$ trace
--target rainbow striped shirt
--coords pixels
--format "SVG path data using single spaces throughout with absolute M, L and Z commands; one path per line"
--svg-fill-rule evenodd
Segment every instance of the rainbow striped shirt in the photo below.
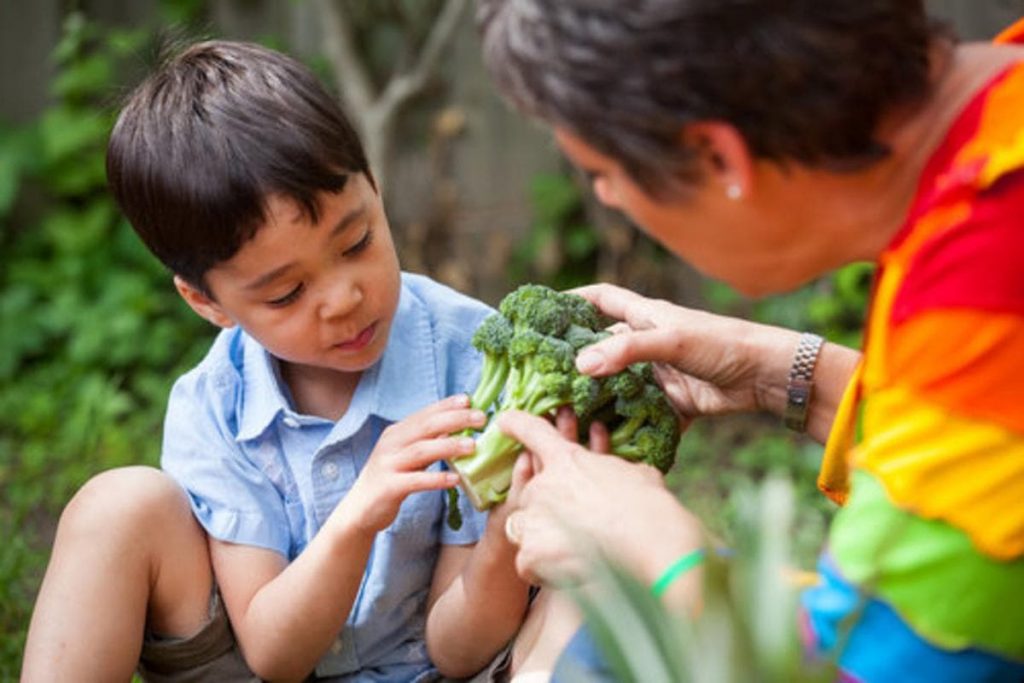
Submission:
M 805 633 L 816 652 L 834 658 L 848 681 L 1024 681 L 1024 65 L 1022 61 L 999 74 L 967 104 L 926 166 L 904 226 L 880 257 L 860 368 L 848 387 L 827 446 L 819 483 L 826 493 L 844 505 L 835 518 L 820 566 L 822 581 L 803 595 Z M 1024 20 L 996 40 L 1024 43 Z

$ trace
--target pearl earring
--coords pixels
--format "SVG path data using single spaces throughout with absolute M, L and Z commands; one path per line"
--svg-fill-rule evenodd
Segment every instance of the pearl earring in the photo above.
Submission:
M 737 184 L 734 183 L 727 186 L 726 191 L 726 196 L 731 200 L 736 200 L 740 199 L 742 195 L 742 191 L 741 187 Z

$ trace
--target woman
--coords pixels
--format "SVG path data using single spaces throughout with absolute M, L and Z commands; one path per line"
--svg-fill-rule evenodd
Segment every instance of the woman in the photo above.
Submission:
M 629 327 L 579 358 L 580 371 L 605 375 L 638 360 L 657 361 L 665 388 L 685 417 L 766 409 L 827 445 L 819 485 L 843 507 L 833 523 L 820 565 L 822 582 L 803 596 L 804 624 L 816 652 L 836 658 L 850 680 L 1019 681 L 1024 671 L 1024 401 L 1024 56 L 1022 23 L 991 44 L 960 44 L 926 17 L 921 1 L 812 2 L 667 0 L 633 3 L 586 0 L 493 0 L 480 3 L 484 56 L 499 87 L 524 112 L 546 122 L 567 158 L 590 175 L 597 198 L 625 213 L 680 257 L 751 296 L 787 291 L 852 261 L 870 260 L 879 265 L 862 354 L 793 332 L 688 310 L 608 286 L 585 288 L 582 294 Z M 547 576 L 574 560 L 558 525 L 581 527 L 678 605 L 694 604 L 698 575 L 687 571 L 701 542 L 697 524 L 649 470 L 585 451 L 539 419 L 515 413 L 501 424 L 533 453 L 507 532 L 519 544 L 518 568 L 525 577 Z

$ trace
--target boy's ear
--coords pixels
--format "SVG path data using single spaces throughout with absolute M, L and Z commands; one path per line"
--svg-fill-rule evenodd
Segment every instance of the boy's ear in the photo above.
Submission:
M 223 311 L 217 302 L 179 276 L 175 274 L 174 281 L 176 289 L 189 306 L 200 316 L 218 327 L 227 328 L 235 325 L 235 321 Z
M 707 181 L 719 184 L 733 199 L 750 194 L 753 175 L 753 159 L 748 144 L 738 129 L 728 123 L 716 121 L 698 121 L 685 126 L 681 135 L 683 144 L 696 151 L 701 161 L 701 168 Z

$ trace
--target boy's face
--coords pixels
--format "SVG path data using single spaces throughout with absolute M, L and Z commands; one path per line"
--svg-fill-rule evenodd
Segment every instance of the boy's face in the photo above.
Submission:
M 314 225 L 294 200 L 276 195 L 267 198 L 266 222 L 232 258 L 217 265 L 205 275 L 212 299 L 177 278 L 179 292 L 200 315 L 221 327 L 239 325 L 279 360 L 301 368 L 330 370 L 342 373 L 357 373 L 373 365 L 383 353 L 397 308 L 400 289 L 400 269 L 381 200 L 363 174 L 351 174 L 342 192 L 319 194 L 319 221 Z

